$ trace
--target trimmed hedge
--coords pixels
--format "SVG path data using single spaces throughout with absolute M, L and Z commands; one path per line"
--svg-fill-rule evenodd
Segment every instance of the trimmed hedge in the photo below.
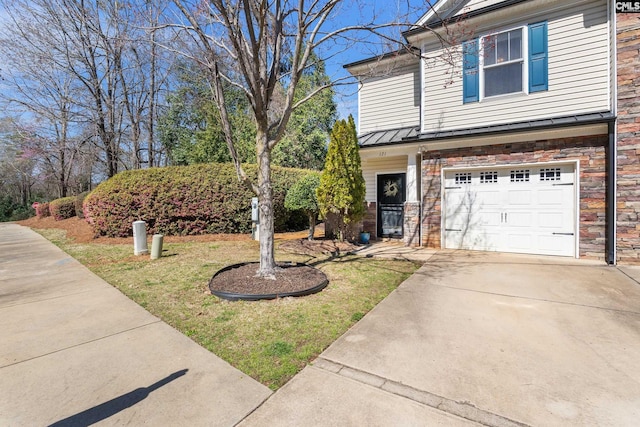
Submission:
M 247 233 L 251 231 L 251 200 L 253 193 L 238 181 L 234 166 L 230 164 L 205 164 L 203 165 L 178 166 L 129 171 L 123 172 L 102 183 L 86 197 L 83 206 L 85 218 L 93 227 L 95 236 L 125 237 L 132 235 L 132 223 L 137 220 L 146 221 L 148 234 L 161 233 L 167 235 L 189 235 L 211 233 Z M 272 167 L 272 182 L 274 197 L 275 229 L 279 231 L 300 230 L 307 226 L 306 217 L 301 211 L 290 211 L 284 208 L 285 191 L 310 171 L 298 169 Z M 257 165 L 243 165 L 244 170 L 254 180 L 257 175 Z
M 71 196 L 52 200 L 54 201 L 49 202 L 49 211 L 56 221 L 58 221 L 74 217 L 76 216 L 76 211 L 75 206 L 76 196 Z

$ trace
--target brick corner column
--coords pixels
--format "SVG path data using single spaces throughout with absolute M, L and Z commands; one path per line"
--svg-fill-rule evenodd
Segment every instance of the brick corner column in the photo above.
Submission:
M 617 230 L 616 236 L 617 256 L 618 261 L 636 262 L 640 261 L 640 225 L 638 221 L 640 214 L 640 75 L 638 71 L 640 67 L 640 21 L 637 14 L 629 13 L 616 13 L 617 33 L 617 121 L 616 125 L 617 137 L 617 216 L 616 220 Z

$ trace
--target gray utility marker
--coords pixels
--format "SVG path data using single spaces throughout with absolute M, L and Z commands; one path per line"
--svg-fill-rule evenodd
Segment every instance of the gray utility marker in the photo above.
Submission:
M 161 234 L 154 234 L 152 240 L 151 250 L 151 254 L 150 258 L 153 259 L 151 260 L 160 258 L 162 254 L 163 239 L 163 235 Z

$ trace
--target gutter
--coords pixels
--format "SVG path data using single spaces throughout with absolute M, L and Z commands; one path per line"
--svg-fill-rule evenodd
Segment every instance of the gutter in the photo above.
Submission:
M 449 19 L 445 19 L 426 24 L 422 26 L 410 29 L 402 33 L 403 37 L 406 39 L 411 36 L 419 34 L 428 31 L 428 29 L 433 29 L 442 27 L 459 21 L 466 20 L 488 13 L 515 5 L 530 0 L 507 0 L 499 3 L 455 16 Z

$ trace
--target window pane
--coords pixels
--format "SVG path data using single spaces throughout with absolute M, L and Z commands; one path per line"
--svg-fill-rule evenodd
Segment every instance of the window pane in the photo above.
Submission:
M 497 63 L 505 62 L 509 60 L 509 33 L 502 33 L 497 35 L 496 49 L 497 53 Z
M 522 58 L 522 34 L 521 30 L 515 30 L 510 33 L 510 59 L 513 60 Z
M 485 97 L 522 91 L 522 63 L 513 63 L 486 69 L 484 70 L 485 86 Z
M 483 46 L 485 58 L 485 65 L 492 65 L 496 63 L 496 36 L 488 36 L 483 39 Z

